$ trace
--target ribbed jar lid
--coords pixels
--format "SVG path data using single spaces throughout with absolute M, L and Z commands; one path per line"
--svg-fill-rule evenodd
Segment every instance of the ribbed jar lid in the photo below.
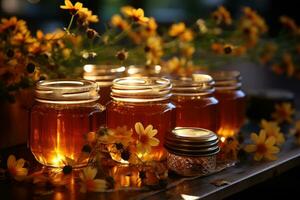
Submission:
M 100 97 L 98 93 L 99 87 L 96 82 L 86 80 L 64 79 L 59 80 L 45 80 L 37 82 L 35 89 L 35 97 L 36 101 L 43 103 L 62 104 L 73 104 L 88 103 L 93 102 L 99 99 Z
M 200 128 L 190 127 L 178 127 L 173 129 L 171 133 L 166 136 L 165 141 L 165 148 L 169 151 L 175 154 L 187 156 L 209 156 L 217 154 L 220 150 L 218 145 L 219 141 L 218 136 L 213 132 L 209 130 Z

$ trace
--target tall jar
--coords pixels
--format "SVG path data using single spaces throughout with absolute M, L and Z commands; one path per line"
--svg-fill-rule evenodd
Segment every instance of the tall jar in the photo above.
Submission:
M 131 131 L 133 140 L 142 151 L 137 155 L 144 161 L 160 161 L 167 155 L 163 147 L 164 137 L 167 133 L 171 132 L 175 125 L 173 117 L 173 114 L 175 106 L 171 103 L 169 99 L 171 95 L 171 84 L 169 80 L 163 78 L 149 77 L 125 77 L 113 81 L 112 92 L 112 101 L 107 106 L 107 125 L 109 129 L 125 128 L 129 131 Z M 149 138 L 155 138 L 154 141 Z
M 213 84 L 213 80 L 211 76 L 203 74 L 198 74 L 193 78 L 181 78 L 176 80 L 172 80 L 172 84 L 173 86 L 172 91 L 172 95 L 171 99 L 176 107 L 176 127 L 195 127 L 202 128 L 210 130 L 214 132 L 219 129 L 218 101 L 213 95 L 215 90 Z
M 102 124 L 104 106 L 97 103 L 99 97 L 98 90 L 98 86 L 96 82 L 85 80 L 47 80 L 38 82 L 35 89 L 35 102 L 31 110 L 30 120 L 31 122 L 29 144 L 31 150 L 37 161 L 44 165 L 52 167 L 62 167 L 68 163 L 68 161 L 73 160 L 73 167 L 82 167 L 86 165 L 89 159 L 88 153 L 89 145 L 85 135 L 92 131 L 96 131 Z
M 215 86 L 216 90 L 215 95 L 218 100 L 220 104 L 220 129 L 217 131 L 219 135 L 225 138 L 231 137 L 238 133 L 245 120 L 245 116 L 246 96 L 244 92 L 242 91 L 241 86 L 242 86 L 240 73 L 237 71 L 218 71 L 220 72 L 215 72 L 211 74 L 215 81 Z
M 99 103 L 103 105 L 106 105 L 111 99 L 110 97 L 112 82 L 114 79 L 119 78 L 123 76 L 125 71 L 125 67 L 123 66 L 102 65 L 98 65 L 88 64 L 83 67 L 84 71 L 83 78 L 87 80 L 91 80 L 97 82 L 100 88 L 99 93 L 101 98 L 99 99 Z

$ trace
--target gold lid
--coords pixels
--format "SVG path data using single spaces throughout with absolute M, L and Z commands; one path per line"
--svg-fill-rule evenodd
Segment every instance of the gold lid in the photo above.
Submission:
M 172 133 L 168 135 L 165 139 L 165 146 L 167 150 L 176 154 L 188 156 L 209 156 L 217 154 L 220 150 L 218 145 L 219 141 L 218 136 L 210 130 L 200 128 L 190 127 L 178 127 L 173 129 Z

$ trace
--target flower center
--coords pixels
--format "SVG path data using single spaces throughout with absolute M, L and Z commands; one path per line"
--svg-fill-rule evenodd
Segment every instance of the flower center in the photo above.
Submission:
M 140 137 L 140 142 L 143 144 L 147 144 L 149 140 L 149 138 L 146 134 L 142 134 Z
M 266 153 L 267 149 L 265 145 L 266 144 L 258 144 L 257 147 L 257 152 L 262 154 Z

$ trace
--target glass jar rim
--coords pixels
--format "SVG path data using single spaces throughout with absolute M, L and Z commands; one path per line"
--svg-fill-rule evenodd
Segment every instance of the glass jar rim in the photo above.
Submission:
M 113 82 L 111 97 L 116 101 L 135 102 L 141 102 L 162 101 L 170 98 L 171 94 L 171 90 L 172 86 L 169 80 L 165 78 L 151 77 L 126 77 L 122 78 L 116 79 Z
M 35 97 L 36 101 L 43 103 L 58 104 L 75 104 L 88 103 L 96 101 L 100 98 L 99 93 L 98 95 L 99 87 L 96 82 L 87 80 L 67 79 L 54 79 L 52 80 L 43 80 L 36 83 L 35 92 Z
M 214 88 L 214 81 L 212 77 L 206 74 L 196 74 L 196 76 L 194 75 L 191 77 L 181 77 L 177 79 L 172 79 L 171 81 L 173 86 L 172 91 L 173 95 L 184 96 L 190 96 L 205 95 L 213 93 L 215 89 Z
M 112 81 L 117 78 L 118 78 L 124 73 L 126 69 L 125 66 L 112 65 L 98 64 L 87 64 L 83 66 L 83 78 L 87 80 L 90 80 L 95 81 L 101 86 L 108 86 L 112 85 Z
M 242 84 L 241 82 L 242 78 L 240 72 L 236 70 L 221 70 L 219 71 L 214 71 L 209 74 L 213 77 L 213 78 L 215 81 L 215 86 L 216 90 L 233 90 L 241 88 Z

